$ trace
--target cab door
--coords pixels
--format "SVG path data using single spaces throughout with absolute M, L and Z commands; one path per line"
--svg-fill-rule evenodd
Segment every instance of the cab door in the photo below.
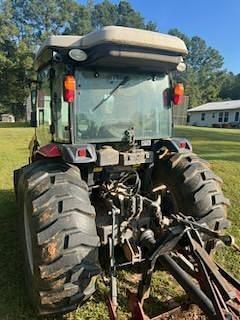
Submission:
M 46 67 L 39 72 L 38 77 L 38 87 L 37 98 L 36 119 L 37 125 L 36 132 L 38 143 L 42 146 L 51 142 L 52 140 L 52 135 L 50 131 L 50 127 L 52 122 L 51 107 L 51 90 L 50 67 Z
M 69 103 L 64 101 L 63 96 L 63 83 L 64 77 L 66 73 L 65 71 L 65 67 L 62 63 L 55 66 L 52 78 L 52 115 L 54 127 L 53 134 L 54 141 L 61 143 L 70 143 L 70 124 L 69 126 L 70 118 L 70 110 Z

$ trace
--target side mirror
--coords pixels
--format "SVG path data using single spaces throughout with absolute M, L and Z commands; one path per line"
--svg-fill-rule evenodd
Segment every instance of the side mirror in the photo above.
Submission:
M 37 98 L 37 90 L 36 88 L 32 90 L 31 91 L 31 106 L 32 110 L 36 110 Z
M 30 124 L 31 127 L 37 127 L 37 112 L 35 111 L 31 111 L 31 115 Z
M 31 90 L 31 116 L 30 123 L 31 127 L 37 127 L 37 87 L 35 87 L 35 88 Z

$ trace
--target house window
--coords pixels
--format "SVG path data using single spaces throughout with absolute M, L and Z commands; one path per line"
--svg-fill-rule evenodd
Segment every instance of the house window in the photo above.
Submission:
M 239 120 L 239 115 L 240 113 L 239 112 L 235 112 L 235 121 L 238 122 Z
M 219 116 L 218 120 L 219 122 L 223 122 L 223 112 L 219 112 Z
M 229 112 L 225 112 L 224 115 L 224 122 L 228 122 L 229 118 Z
M 201 121 L 205 121 L 205 113 L 201 113 Z
M 215 118 L 215 113 L 212 113 L 212 118 Z

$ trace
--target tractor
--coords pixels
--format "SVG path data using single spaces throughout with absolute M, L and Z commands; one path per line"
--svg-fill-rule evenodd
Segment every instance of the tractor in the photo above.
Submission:
M 187 139 L 172 137 L 172 108 L 183 103 L 184 95 L 183 85 L 174 81 L 174 74 L 185 71 L 184 56 L 188 53 L 185 44 L 180 38 L 151 31 L 115 26 L 108 26 L 83 36 L 62 35 L 49 37 L 39 49 L 36 58 L 37 79 L 32 83 L 31 96 L 31 126 L 35 128 L 35 134 L 29 145 L 29 164 L 14 171 L 14 183 L 19 212 L 19 229 L 24 256 L 24 270 L 27 288 L 32 304 L 40 315 L 53 315 L 71 312 L 93 295 L 96 289 L 96 281 L 100 274 L 108 276 L 110 287 L 108 301 L 110 319 L 117 319 L 117 269 L 137 266 L 143 271 L 137 294 L 129 293 L 133 319 L 148 319 L 143 310 L 143 301 L 148 295 L 153 271 L 159 268 L 169 271 L 183 287 L 194 303 L 198 304 L 210 319 L 237 319 L 237 296 L 240 284 L 223 269 L 212 261 L 210 253 L 220 241 L 232 245 L 232 238 L 221 232 L 230 225 L 225 213 L 230 202 L 224 196 L 221 188 L 222 180 L 212 172 L 208 163 L 193 153 L 191 144 Z

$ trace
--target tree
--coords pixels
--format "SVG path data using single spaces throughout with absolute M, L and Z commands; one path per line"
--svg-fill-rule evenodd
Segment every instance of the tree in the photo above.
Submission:
M 187 66 L 187 71 L 182 74 L 178 74 L 178 79 L 184 82 L 186 89 L 186 93 L 190 98 L 190 106 L 196 106 L 206 102 L 215 101 L 219 100 L 219 95 L 222 85 L 225 80 L 226 76 L 226 72 L 222 70 L 223 62 L 224 62 L 223 58 L 217 50 L 213 48 L 208 46 L 204 40 L 197 36 L 190 38 L 176 29 L 173 29 L 168 32 L 172 35 L 177 36 L 183 40 L 186 44 L 188 48 L 189 52 L 185 59 Z
M 152 30 L 156 30 L 156 25 L 150 21 L 145 24 L 144 19 L 141 14 L 133 9 L 129 2 L 121 0 L 118 5 L 107 0 L 95 5 L 93 0 L 88 0 L 86 6 L 80 4 L 75 0 L 1 0 L 0 5 L 0 81 L 1 91 L 5 93 L 0 96 L 0 112 L 11 112 L 21 119 L 24 116 L 26 99 L 29 93 L 28 83 L 28 79 L 33 76 L 33 63 L 35 52 L 47 36 L 54 34 L 86 34 L 94 29 L 107 25 L 121 25 Z
M 240 99 L 240 74 L 236 75 L 232 74 L 234 73 L 228 72 L 230 73 L 227 73 L 220 92 L 220 97 L 225 100 L 236 100 Z
M 129 2 L 125 1 L 121 0 L 123 1 L 120 1 L 117 8 L 118 18 L 116 24 L 116 25 L 144 29 L 145 27 L 144 19 L 139 12 L 135 11 L 131 6 Z
M 117 25 L 157 31 L 157 25 L 151 21 L 145 21 L 143 16 L 133 8 L 127 0 L 120 0 L 118 4 L 105 0 L 94 5 L 94 0 L 88 0 L 86 5 L 79 4 L 77 0 L 1 0 L 0 5 L 0 83 L 1 89 L 4 94 L 0 96 L 0 112 L 12 112 L 22 118 L 24 114 L 26 97 L 29 93 L 28 80 L 33 74 L 33 62 L 35 53 L 40 44 L 51 34 L 84 34 L 107 25 Z M 168 32 L 183 39 L 189 48 L 189 55 L 185 58 L 188 66 L 187 72 L 176 76 L 185 83 L 187 93 L 190 97 L 192 107 L 204 102 L 220 99 L 218 94 L 221 90 L 221 97 L 239 97 L 239 79 L 221 70 L 223 59 L 218 51 L 208 46 L 204 40 L 196 36 L 191 38 L 176 29 L 172 29 Z M 224 82 L 225 89 L 221 88 Z
M 155 23 L 151 21 L 145 23 L 144 19 L 140 13 L 134 10 L 129 2 L 122 0 L 117 4 L 112 3 L 108 0 L 104 0 L 103 2 L 95 5 L 92 11 L 92 27 L 97 29 L 103 27 L 103 26 L 114 25 L 130 27 L 145 29 L 155 31 L 158 29 Z
M 15 69 L 16 71 L 17 62 L 14 58 L 16 57 L 17 46 L 16 39 L 18 35 L 18 29 L 14 24 L 12 20 L 13 15 L 12 10 L 11 1 L 5 1 L 1 2 L 0 11 L 0 75 L 0 86 L 2 94 L 0 96 L 0 108 L 1 112 L 6 112 L 13 111 L 13 109 L 17 99 L 16 95 L 16 78 L 17 80 Z
M 156 23 L 152 21 L 150 21 L 148 22 L 147 23 L 145 26 L 145 29 L 151 31 L 156 31 L 154 32 L 158 31 L 158 28 Z
M 92 27 L 98 29 L 104 26 L 111 25 L 116 25 L 117 23 L 118 16 L 117 5 L 114 4 L 107 0 L 102 1 L 104 2 L 95 5 L 92 14 Z
M 69 13 L 68 17 L 68 21 L 66 24 L 65 30 L 62 32 L 65 34 L 72 34 L 83 35 L 92 31 L 92 12 L 93 8 L 91 7 L 89 3 L 87 7 L 86 7 L 77 3 L 73 1 L 71 3 L 70 0 L 67 6 L 66 10 L 67 9 Z
M 73 3 L 72 1 L 62 0 L 12 0 L 13 14 L 13 19 L 15 24 L 18 28 L 20 32 L 22 39 L 32 40 L 35 45 L 41 43 L 48 35 L 55 34 L 61 34 L 66 27 L 69 16 L 68 6 Z

